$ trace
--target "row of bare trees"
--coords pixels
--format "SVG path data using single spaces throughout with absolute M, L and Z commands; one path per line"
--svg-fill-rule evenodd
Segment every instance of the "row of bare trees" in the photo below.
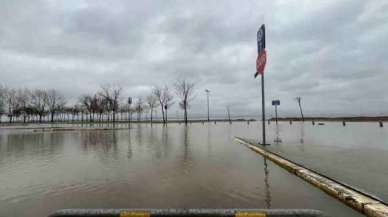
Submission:
M 53 120 L 55 114 L 63 109 L 65 105 L 65 98 L 60 93 L 53 89 L 49 90 L 37 89 L 32 90 L 26 89 L 12 89 L 1 86 L 0 89 L 0 122 L 3 115 L 7 115 L 11 124 L 14 118 L 22 117 L 24 123 L 34 118 L 41 122 L 43 117 L 49 114 Z
M 168 110 L 174 103 L 174 96 L 176 96 L 180 108 L 183 110 L 185 124 L 188 120 L 188 111 L 190 103 L 193 98 L 195 84 L 184 79 L 174 83 L 172 92 L 167 86 L 159 87 L 154 87 L 146 97 L 137 97 L 132 104 L 132 98 L 125 102 L 122 93 L 122 88 L 118 86 L 108 85 L 102 86 L 95 94 L 87 94 L 80 96 L 76 102 L 67 101 L 63 94 L 54 89 L 47 90 L 43 89 L 17 89 L 0 86 L 0 123 L 3 116 L 7 115 L 10 124 L 16 121 L 25 123 L 30 122 L 50 122 L 67 121 L 69 120 L 95 122 L 109 121 L 116 122 L 119 114 L 120 120 L 131 120 L 133 112 L 137 114 L 137 120 L 140 121 L 143 113 L 149 112 L 151 124 L 153 121 L 157 107 L 160 107 L 161 114 L 163 123 L 167 123 L 168 114 Z

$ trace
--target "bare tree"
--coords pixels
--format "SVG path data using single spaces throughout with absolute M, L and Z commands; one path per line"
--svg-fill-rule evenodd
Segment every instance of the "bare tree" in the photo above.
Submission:
M 109 109 L 109 103 L 105 98 L 98 95 L 95 95 L 93 101 L 93 111 L 97 113 L 98 115 L 98 120 L 101 122 L 103 119 L 103 114 L 107 112 Z
M 119 101 L 120 95 L 122 88 L 120 87 L 115 87 L 111 85 L 104 85 L 106 86 L 101 86 L 101 92 L 99 93 L 105 100 L 108 104 L 108 111 L 111 111 L 113 114 L 113 122 L 117 121 L 116 120 L 116 114 L 118 110 L 119 106 Z
M 143 113 L 144 109 L 144 103 L 142 98 L 140 97 L 139 97 L 135 105 L 135 110 L 137 113 L 137 121 L 140 121 L 141 119 L 141 114 Z
M 166 123 L 167 121 L 166 109 L 172 105 L 173 104 L 172 99 L 173 101 L 173 97 L 170 91 L 167 86 L 163 87 L 165 88 L 155 87 L 154 86 L 153 93 L 157 98 L 161 107 L 161 111 L 163 119 L 163 123 Z
M 174 84 L 176 94 L 180 100 L 179 104 L 180 108 L 184 111 L 184 119 L 186 125 L 188 121 L 187 109 L 189 108 L 189 103 L 193 98 L 194 88 L 195 84 L 187 81 L 188 80 L 183 79 L 176 82 L 175 85 Z
M 89 95 L 84 95 L 82 96 L 81 96 L 79 100 L 80 102 L 80 103 L 89 114 L 89 121 L 92 121 L 92 111 L 93 113 L 92 105 L 93 97 Z
M 77 109 L 80 114 L 80 119 L 77 119 L 81 121 L 82 124 L 84 122 L 84 118 L 85 108 L 80 102 L 78 102 L 74 105 L 75 109 Z
M 54 122 L 54 117 L 57 111 L 60 111 L 64 106 L 66 102 L 64 96 L 57 91 L 53 89 L 47 91 L 47 97 L 48 109 L 50 113 L 51 117 L 49 121 Z
M 17 98 L 17 94 L 16 90 L 12 89 L 7 89 L 6 92 L 6 99 L 8 107 L 8 111 L 9 123 L 12 123 L 13 119 L 13 118 L 16 114 L 16 112 L 19 108 L 19 106 Z
M 20 112 L 23 116 L 23 123 L 26 123 L 26 119 L 28 114 L 29 116 L 28 108 L 31 96 L 31 92 L 27 89 L 18 89 L 16 95 L 17 100 L 20 107 Z
M 162 92 L 162 88 L 158 87 L 154 87 L 153 92 L 153 93 L 157 99 L 161 108 L 162 117 L 163 121 L 163 123 L 165 122 L 164 111 L 163 99 L 162 94 L 163 96 Z
M 301 99 L 303 99 L 299 96 L 294 99 L 297 101 L 297 102 L 299 106 L 300 111 L 302 119 L 303 122 L 304 120 L 304 118 L 301 105 Z
M 42 122 L 42 118 L 46 111 L 48 107 L 48 95 L 46 91 L 41 89 L 37 89 L 33 91 L 31 95 L 31 102 L 32 106 L 36 109 L 37 113 L 39 116 L 39 120 L 40 124 Z
M 2 120 L 2 117 L 5 113 L 6 111 L 5 110 L 7 95 L 7 90 L 4 86 L 0 85 L 0 124 Z
M 150 119 L 152 125 L 153 122 L 153 113 L 155 108 L 156 108 L 158 100 L 154 94 L 150 94 L 150 95 L 146 97 L 146 102 L 150 111 Z

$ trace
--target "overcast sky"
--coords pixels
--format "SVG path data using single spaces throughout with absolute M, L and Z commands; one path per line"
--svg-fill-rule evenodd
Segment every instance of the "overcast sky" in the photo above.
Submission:
M 262 23 L 266 23 L 267 39 L 266 95 L 268 114 L 273 114 L 270 101 L 276 98 L 281 100 L 280 114 L 294 116 L 298 114 L 295 96 L 301 96 L 306 115 L 356 115 L 361 114 L 388 115 L 388 1 L 340 0 L 310 1 L 259 1 L 255 0 L 239 1 L 176 1 L 162 0 L 158 1 L 54 0 L 0 0 L 0 82 L 8 87 L 55 88 L 64 93 L 69 99 L 76 100 L 79 95 L 95 92 L 101 84 L 116 84 L 124 87 L 123 97 L 148 95 L 154 85 L 172 85 L 177 78 L 186 78 L 196 83 L 196 95 L 191 107 L 192 113 L 206 114 L 206 97 L 204 89 L 210 89 L 212 113 L 225 114 L 225 106 L 230 105 L 233 114 L 259 115 L 260 110 L 259 79 L 254 79 L 256 53 L 256 31 Z M 176 104 L 173 111 L 179 110 Z

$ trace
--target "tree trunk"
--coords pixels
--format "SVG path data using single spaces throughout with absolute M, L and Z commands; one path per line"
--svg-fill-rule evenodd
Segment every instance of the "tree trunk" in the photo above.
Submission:
M 187 117 L 187 100 L 185 99 L 183 103 L 184 113 L 184 119 L 186 126 L 188 122 Z
M 168 110 L 167 108 L 165 111 L 165 123 L 167 126 L 168 119 L 168 115 L 167 117 L 168 113 L 167 114 Z
M 54 113 L 56 112 L 52 111 L 51 114 L 51 123 L 55 122 L 54 121 Z
M 150 119 L 151 125 L 153 122 L 153 109 L 151 108 Z
M 163 105 L 161 105 L 161 109 L 162 115 L 163 123 L 166 123 L 165 118 L 164 109 Z
M 187 109 L 185 105 L 184 112 L 184 116 L 186 126 L 188 122 L 187 112 Z

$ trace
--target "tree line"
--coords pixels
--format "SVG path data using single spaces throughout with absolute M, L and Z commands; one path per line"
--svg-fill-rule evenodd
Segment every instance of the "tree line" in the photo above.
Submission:
M 137 114 L 137 121 L 142 120 L 142 114 L 149 113 L 151 123 L 153 122 L 156 109 L 160 109 L 163 123 L 167 123 L 168 113 L 168 109 L 175 103 L 174 99 L 176 99 L 179 106 L 183 111 L 185 124 L 188 122 L 188 111 L 190 103 L 193 99 L 194 90 L 195 84 L 185 79 L 175 81 L 171 89 L 166 85 L 161 87 L 156 85 L 146 97 L 139 97 L 133 98 L 129 96 L 123 96 L 122 87 L 113 85 L 103 85 L 94 94 L 86 94 L 79 96 L 76 102 L 70 103 L 62 93 L 55 89 L 48 89 L 8 88 L 4 86 L 0 86 L 0 123 L 5 115 L 10 123 L 18 122 L 27 123 L 59 122 L 68 121 L 95 122 L 113 122 L 126 120 L 131 121 L 133 114 Z

